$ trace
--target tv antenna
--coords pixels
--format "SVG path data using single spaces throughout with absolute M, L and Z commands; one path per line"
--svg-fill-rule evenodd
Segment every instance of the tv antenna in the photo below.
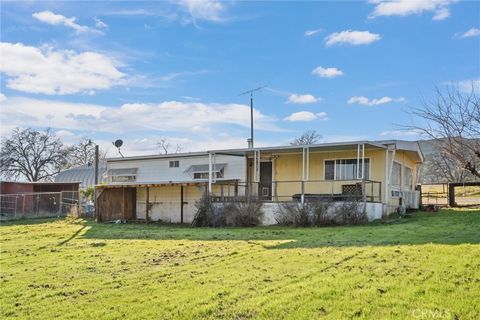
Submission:
M 118 139 L 114 142 L 111 143 L 118 149 L 118 152 L 123 159 L 124 155 L 121 152 L 120 148 L 123 144 L 123 140 L 119 139 Z
M 244 92 L 238 95 L 240 96 L 248 94 L 250 94 L 250 132 L 249 147 L 253 148 L 254 146 L 254 140 L 253 114 L 253 93 L 257 91 L 259 91 L 268 86 L 264 85 Z

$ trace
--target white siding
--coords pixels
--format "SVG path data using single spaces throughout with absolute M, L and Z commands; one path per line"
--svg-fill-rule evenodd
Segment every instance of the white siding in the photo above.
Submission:
M 174 182 L 193 181 L 193 175 L 185 171 L 192 165 L 204 165 L 209 163 L 208 155 L 198 155 L 200 156 L 182 157 L 172 157 L 161 159 L 132 160 L 116 161 L 107 161 L 107 169 L 134 168 L 138 168 L 136 180 L 134 183 L 150 183 L 174 181 Z M 236 156 L 216 155 L 216 164 L 226 163 L 227 165 L 224 170 L 224 176 L 223 180 L 236 179 L 243 181 L 245 180 L 245 158 Z M 179 168 L 169 168 L 169 161 L 179 160 Z

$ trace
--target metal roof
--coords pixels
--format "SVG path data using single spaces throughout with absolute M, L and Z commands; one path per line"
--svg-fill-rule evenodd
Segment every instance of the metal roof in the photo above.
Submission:
M 86 188 L 90 186 L 94 186 L 95 174 L 95 167 L 91 165 L 83 165 L 77 167 L 68 169 L 61 172 L 56 175 L 55 179 L 55 183 L 62 182 L 79 182 L 81 188 Z M 98 179 L 99 183 L 108 182 L 105 175 L 106 169 L 106 161 L 99 161 L 99 172 Z
M 363 140 L 359 141 L 353 141 L 329 143 L 325 143 L 306 145 L 297 145 L 277 146 L 233 149 L 211 150 L 199 152 L 194 152 L 170 154 L 163 155 L 159 154 L 155 155 L 135 156 L 119 158 L 111 158 L 105 159 L 109 162 L 135 160 L 147 160 L 167 158 L 183 158 L 201 156 L 206 156 L 210 153 L 223 154 L 227 155 L 242 156 L 249 154 L 255 151 L 266 152 L 274 152 L 278 153 L 291 152 L 297 150 L 301 151 L 304 147 L 308 147 L 310 150 L 333 149 L 331 150 L 353 147 L 360 144 L 364 144 L 366 148 L 374 148 L 387 149 L 389 145 L 395 144 L 397 149 L 418 153 L 419 158 L 423 161 L 423 155 L 417 141 L 393 140 L 386 140 L 374 141 Z

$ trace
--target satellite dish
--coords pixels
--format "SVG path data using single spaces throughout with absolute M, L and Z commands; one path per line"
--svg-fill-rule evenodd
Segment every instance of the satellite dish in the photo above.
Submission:
M 113 143 L 115 147 L 120 148 L 123 144 L 123 140 L 119 139 L 117 140 Z

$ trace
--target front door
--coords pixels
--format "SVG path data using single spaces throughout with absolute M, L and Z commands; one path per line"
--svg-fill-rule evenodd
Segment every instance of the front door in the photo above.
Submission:
M 260 162 L 260 177 L 258 194 L 260 199 L 265 200 L 271 200 L 272 194 L 272 162 Z

